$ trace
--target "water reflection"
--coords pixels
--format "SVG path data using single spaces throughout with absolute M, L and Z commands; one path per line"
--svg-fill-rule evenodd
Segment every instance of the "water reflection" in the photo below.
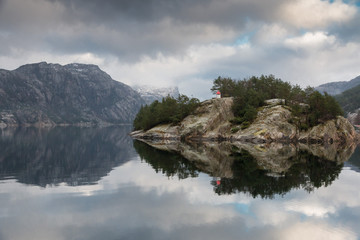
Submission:
M 174 153 L 166 151 L 162 151 L 152 147 L 142 142 L 138 141 L 134 141 L 134 146 L 141 159 L 144 160 L 158 173 L 160 172 L 168 177 L 172 177 L 176 176 L 180 179 L 185 179 L 191 177 L 198 177 L 199 171 L 195 164 L 189 161 L 181 155 Z
M 351 156 L 355 146 L 351 146 L 334 151 L 334 147 L 299 145 L 300 146 L 278 144 L 262 145 L 223 142 L 219 143 L 187 143 L 173 142 L 163 143 L 134 141 L 134 146 L 140 157 L 151 165 L 157 172 L 161 172 L 168 176 L 177 176 L 181 179 L 197 176 L 199 172 L 204 172 L 213 177 L 212 185 L 215 193 L 221 195 L 241 192 L 249 194 L 253 197 L 272 198 L 276 195 L 284 195 L 292 189 L 300 188 L 310 192 L 317 188 L 330 185 L 339 175 L 343 167 L 343 163 Z
M 132 140 L 126 136 L 127 131 L 113 128 L 101 129 L 65 129 L 45 131 L 27 129 L 29 136 L 21 131 L 15 132 L 2 132 L 0 147 L 8 150 L 1 153 L 3 178 L 7 178 L 11 175 L 22 176 L 34 176 L 29 172 L 36 172 L 46 179 L 41 185 L 55 183 L 62 178 L 65 182 L 72 183 L 67 176 L 80 176 L 91 180 L 93 175 L 106 175 L 92 185 L 80 185 L 76 187 L 63 184 L 45 188 L 36 185 L 23 183 L 13 179 L 0 181 L 0 239 L 8 240 L 17 239 L 149 239 L 223 239 L 227 240 L 250 239 L 292 240 L 303 239 L 360 239 L 360 194 L 358 190 L 360 174 L 345 166 L 339 175 L 337 167 L 343 164 L 341 157 L 336 155 L 346 156 L 345 149 L 339 151 L 332 160 L 325 160 L 321 154 L 313 149 L 314 154 L 307 156 L 309 151 L 303 148 L 291 146 L 231 145 L 214 143 L 187 145 L 172 144 L 168 145 L 157 145 L 158 150 L 138 142 L 133 143 L 142 159 L 135 153 Z M 259 188 L 260 184 L 270 185 L 272 193 L 266 190 L 265 198 L 276 192 L 273 199 L 262 199 Z M 63 154 L 64 161 L 44 154 L 44 148 Z M 218 178 L 226 190 L 224 195 L 215 193 Z M 311 187 L 324 186 L 309 194 L 303 189 L 307 186 L 309 182 Z M 288 179 L 290 191 L 280 198 L 277 194 L 287 191 L 286 182 L 280 179 Z M 237 177 L 245 183 L 239 183 L 230 182 Z M 252 174 L 260 178 L 258 183 L 253 181 Z M 278 190 L 274 185 L 277 181 L 282 181 Z M 90 163 L 80 157 L 85 153 Z M 23 162 L 27 166 L 21 167 L 21 158 L 26 158 Z M 298 177 L 301 184 L 293 184 Z M 240 176 L 246 174 L 243 168 L 249 170 L 248 175 Z M 71 173 L 66 173 L 62 168 L 68 169 Z M 329 168 L 323 175 L 323 168 Z M 26 149 L 31 149 L 28 157 Z M 13 162 L 15 167 L 7 167 Z M 41 173 L 42 169 L 50 173 Z M 79 153 L 71 152 L 79 149 Z M 258 197 L 253 198 L 254 192 Z M 23 153 L 16 153 L 15 149 Z
M 357 147 L 352 155 L 349 159 L 348 162 L 347 162 L 354 171 L 360 172 L 360 146 L 358 147 Z
M 22 183 L 38 185 L 44 187 L 47 185 L 57 185 L 62 182 L 74 186 L 94 183 L 107 174 L 115 167 L 128 161 L 136 154 L 133 150 L 132 145 L 132 139 L 126 135 L 132 128 L 125 126 L 123 127 L 92 128 L 62 127 L 50 129 L 28 128 L 8 129 L 0 130 L 0 144 L 1 148 L 0 157 L 0 179 L 5 179 L 14 178 Z

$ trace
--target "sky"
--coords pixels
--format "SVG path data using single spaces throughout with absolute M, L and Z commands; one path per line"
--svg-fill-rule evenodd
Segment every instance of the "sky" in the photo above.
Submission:
M 219 76 L 241 79 L 256 76 L 272 74 L 276 77 L 302 87 L 313 86 L 335 81 L 348 81 L 360 75 L 360 0 L 185 0 L 0 0 L 0 68 L 12 70 L 24 64 L 40 62 L 67 64 L 77 62 L 97 65 L 114 79 L 130 85 L 148 85 L 158 87 L 178 86 L 181 93 L 204 99 L 212 97 L 211 89 L 213 80 Z

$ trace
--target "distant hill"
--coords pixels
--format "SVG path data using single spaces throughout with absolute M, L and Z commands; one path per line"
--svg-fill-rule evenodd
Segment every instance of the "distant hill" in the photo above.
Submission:
M 348 90 L 347 90 L 340 94 L 335 96 L 335 98 L 339 103 L 345 112 L 353 112 L 360 108 L 360 85 L 357 86 L 352 88 Z
M 157 88 L 149 86 L 133 86 L 133 89 L 138 92 L 146 103 L 148 105 L 149 105 L 156 100 L 161 101 L 165 97 L 169 96 L 177 99 L 180 94 L 179 91 L 177 87 Z
M 360 84 L 360 76 L 358 76 L 350 81 L 346 81 L 334 82 L 323 84 L 315 88 L 317 90 L 322 93 L 326 92 L 331 95 L 337 95 Z
M 347 115 L 347 119 L 354 125 L 360 125 L 360 85 L 357 86 L 352 88 L 338 95 L 334 96 Z
M 139 109 L 144 102 L 138 93 L 128 86 L 120 82 L 114 80 L 96 65 L 75 64 L 69 64 L 64 66 L 57 64 L 49 64 L 45 62 L 40 63 L 24 65 L 13 71 L 4 70 L 0 70 L 0 126 L 13 125 L 44 125 L 67 124 L 109 124 L 132 123 Z

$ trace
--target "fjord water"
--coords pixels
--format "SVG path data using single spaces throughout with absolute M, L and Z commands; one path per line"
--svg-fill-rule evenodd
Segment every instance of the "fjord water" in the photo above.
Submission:
M 218 165 L 230 169 L 220 177 L 201 164 L 191 161 L 177 154 L 157 150 L 143 143 L 132 140 L 127 134 L 131 131 L 131 127 L 123 127 L 91 128 L 68 127 L 49 129 L 26 128 L 18 129 L 6 129 L 0 131 L 0 239 L 197 239 L 360 239 L 360 193 L 359 189 L 360 175 L 360 154 L 357 149 L 347 162 L 339 163 L 328 161 L 302 153 L 301 161 L 294 159 L 285 174 L 274 174 L 264 169 L 259 169 L 254 160 L 246 151 L 232 156 L 235 162 Z M 199 156 L 204 156 L 200 147 Z

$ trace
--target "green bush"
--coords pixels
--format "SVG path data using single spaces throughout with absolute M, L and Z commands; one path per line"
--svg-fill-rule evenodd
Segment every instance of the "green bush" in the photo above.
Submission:
M 309 129 L 309 125 L 306 123 L 301 123 L 300 125 L 300 129 L 301 131 L 305 131 Z
M 232 129 L 231 127 L 231 132 L 234 133 L 238 132 L 240 129 L 239 127 L 233 127 Z
M 243 121 L 243 119 L 239 117 L 236 117 L 232 119 L 231 118 L 230 123 L 231 123 L 235 125 L 240 125 Z
M 244 121 L 241 125 L 241 129 L 243 130 L 247 128 L 251 125 L 251 123 L 247 121 Z

